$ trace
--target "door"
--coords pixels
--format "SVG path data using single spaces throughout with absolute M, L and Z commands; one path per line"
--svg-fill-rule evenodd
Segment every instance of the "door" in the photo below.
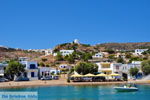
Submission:
M 33 71 L 32 73 L 31 71 L 31 77 L 34 77 L 35 76 Z

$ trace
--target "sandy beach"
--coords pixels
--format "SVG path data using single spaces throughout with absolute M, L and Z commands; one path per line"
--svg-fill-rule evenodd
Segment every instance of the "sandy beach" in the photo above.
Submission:
M 125 83 L 128 83 L 124 81 L 125 82 L 72 82 L 68 83 L 65 79 L 61 79 L 59 80 L 51 80 L 43 81 L 39 80 L 33 81 L 15 82 L 14 81 L 8 82 L 1 82 L 0 84 L 0 88 L 15 88 L 19 87 L 17 88 L 22 87 L 29 87 L 44 86 L 61 86 L 76 85 L 117 85 Z M 150 80 L 148 81 L 143 81 L 138 80 L 134 81 L 127 81 L 130 82 L 138 84 L 150 84 Z

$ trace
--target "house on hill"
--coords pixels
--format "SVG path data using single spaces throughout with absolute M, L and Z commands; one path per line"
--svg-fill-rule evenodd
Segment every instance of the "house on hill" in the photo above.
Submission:
M 139 55 L 143 55 L 141 54 L 149 49 L 135 49 L 135 50 L 134 54 Z

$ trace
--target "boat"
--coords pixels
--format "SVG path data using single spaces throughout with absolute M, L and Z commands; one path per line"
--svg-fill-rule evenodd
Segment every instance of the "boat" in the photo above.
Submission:
M 114 87 L 115 90 L 119 92 L 131 92 L 138 91 L 138 87 L 137 89 L 136 85 L 132 84 L 134 85 L 131 84 L 127 84 L 129 85 L 126 85 L 118 87 Z

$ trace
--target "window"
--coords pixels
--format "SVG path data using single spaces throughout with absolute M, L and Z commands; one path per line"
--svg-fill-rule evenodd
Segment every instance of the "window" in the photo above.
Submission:
M 34 64 L 30 64 L 30 69 L 36 69 L 36 65 Z
M 116 69 L 119 70 L 119 66 L 117 64 Z
M 110 64 L 109 63 L 105 63 L 100 65 L 102 66 L 100 67 L 105 68 L 110 68 Z

